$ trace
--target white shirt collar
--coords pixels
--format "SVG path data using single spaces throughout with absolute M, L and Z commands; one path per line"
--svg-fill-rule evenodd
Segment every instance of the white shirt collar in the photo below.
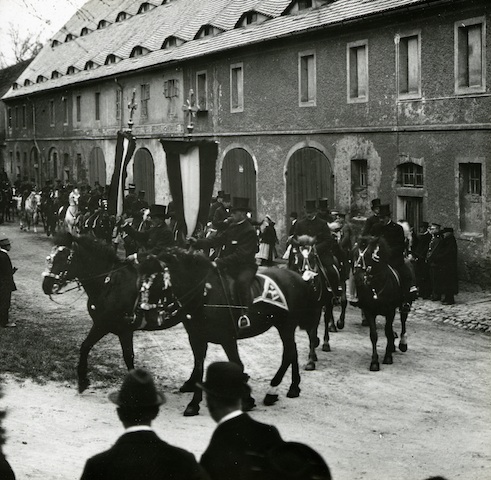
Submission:
M 147 425 L 134 425 L 136 426 L 131 426 L 125 429 L 125 433 L 131 433 L 141 431 L 154 431 L 153 428 Z
M 231 412 L 223 417 L 222 418 L 218 423 L 218 425 L 219 425 L 227 421 L 239 416 L 244 413 L 240 410 L 236 410 L 232 412 Z

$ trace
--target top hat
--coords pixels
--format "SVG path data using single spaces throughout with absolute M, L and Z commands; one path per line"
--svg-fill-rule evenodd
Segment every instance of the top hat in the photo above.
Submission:
M 390 216 L 391 214 L 390 204 L 381 204 L 379 207 L 379 216 Z
M 292 211 L 289 216 L 292 218 L 296 219 L 298 217 L 298 213 L 296 211 Z
M 316 200 L 310 199 L 305 201 L 305 210 L 307 213 L 311 213 L 316 211 L 317 209 L 316 204 Z
M 442 233 L 453 233 L 454 231 L 455 230 L 451 227 L 445 227 L 442 231 Z M 1 243 L 1 239 L 0 241 Z
M 380 198 L 376 198 L 371 201 L 371 209 L 382 206 L 381 205 L 381 201 Z
M 151 374 L 142 369 L 133 369 L 128 372 L 124 379 L 120 390 L 109 394 L 108 396 L 111 401 L 120 407 L 127 408 L 137 408 L 154 407 L 163 404 L 166 400 L 164 394 L 157 391 Z
M 4 233 L 0 233 L 0 245 L 8 245 L 10 244 L 10 240 L 9 239 Z
M 421 222 L 421 227 L 425 229 L 427 229 L 429 227 L 429 223 L 425 221 Z
M 168 218 L 166 205 L 154 204 L 150 206 L 150 210 L 149 215 L 155 217 Z
M 205 382 L 201 383 L 197 382 L 197 386 L 207 393 L 216 397 L 235 399 L 241 398 L 246 394 L 250 393 L 250 388 L 247 383 L 249 377 L 238 364 L 231 362 L 225 362 L 224 361 L 211 363 L 207 370 Z
M 441 228 L 441 225 L 437 223 L 433 222 L 429 225 L 439 228 Z
M 223 190 L 219 190 L 217 193 L 216 198 L 223 198 L 225 193 L 225 191 Z
M 258 478 L 266 478 L 270 480 L 330 480 L 331 476 L 329 468 L 327 464 L 320 454 L 306 444 L 295 442 L 282 442 L 267 453 L 263 460 L 260 460 L 261 464 L 256 466 L 259 472 L 265 474 L 264 477 L 259 474 Z
M 136 185 L 132 183 L 131 182 L 128 186 L 129 191 L 130 190 L 132 190 L 136 189 Z
M 231 197 L 229 193 L 227 193 L 223 192 L 222 197 L 221 197 L 224 203 L 225 202 L 229 202 L 231 201 Z
M 248 198 L 240 197 L 233 197 L 231 211 L 235 211 L 237 210 L 249 212 L 251 210 L 249 206 L 249 200 Z
M 320 198 L 318 202 L 318 206 L 319 210 L 327 210 L 328 208 L 329 203 L 329 199 L 327 198 Z

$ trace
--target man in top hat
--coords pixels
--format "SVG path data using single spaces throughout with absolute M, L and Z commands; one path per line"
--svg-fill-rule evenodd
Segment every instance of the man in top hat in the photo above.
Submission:
M 147 201 L 145 200 L 145 196 L 146 192 L 143 190 L 139 190 L 137 198 L 133 205 L 132 216 L 133 217 L 141 215 L 143 209 L 148 209 L 149 205 Z M 166 213 L 169 214 L 169 212 Z
M 364 236 L 371 235 L 371 231 L 373 226 L 380 223 L 379 213 L 381 204 L 381 200 L 378 198 L 376 198 L 371 201 L 371 208 L 373 215 L 366 219 L 361 235 Z
M 151 426 L 152 421 L 157 417 L 160 407 L 165 401 L 165 396 L 156 389 L 152 376 L 146 371 L 142 369 L 136 369 L 129 372 L 126 376 L 119 391 L 110 393 L 109 398 L 117 407 L 117 414 L 126 431 L 110 449 L 96 455 L 87 460 L 81 479 L 86 480 L 133 480 L 137 479 L 154 480 L 193 480 L 208 479 L 206 473 L 196 460 L 193 454 L 183 449 L 171 445 L 159 438 Z
M 251 453 L 264 454 L 274 447 L 284 443 L 276 427 L 258 422 L 242 411 L 242 403 L 241 399 L 250 395 L 250 388 L 247 383 L 248 377 L 240 366 L 231 362 L 213 362 L 207 369 L 206 382 L 197 385 L 204 390 L 208 409 L 212 418 L 218 424 L 211 438 L 209 445 L 201 457 L 200 462 L 212 480 L 237 480 L 245 477 L 248 469 L 248 457 Z
M 208 216 L 208 220 L 209 222 L 213 222 L 214 216 L 216 211 L 222 204 L 225 191 L 221 190 L 219 190 L 216 197 L 215 201 L 210 205 L 210 208 Z
M 216 209 L 212 221 L 212 227 L 219 232 L 224 230 L 229 224 L 231 220 L 230 218 L 231 198 L 230 194 L 223 192 L 221 201 L 220 205 Z
M 328 223 L 334 222 L 335 218 L 334 214 L 329 210 L 329 199 L 327 198 L 320 198 L 318 201 L 318 209 L 317 216 Z
M 416 235 L 411 254 L 412 254 L 415 271 L 416 280 L 420 295 L 424 299 L 428 299 L 431 294 L 431 286 L 429 270 L 426 258 L 432 236 L 429 227 L 429 223 L 424 221 L 421 225 L 419 233 Z
M 238 322 L 240 328 L 248 327 L 250 323 L 248 315 L 248 309 L 252 303 L 252 295 L 250 288 L 258 267 L 256 263 L 255 256 L 258 251 L 258 239 L 256 230 L 249 220 L 247 214 L 250 210 L 248 198 L 234 197 L 231 208 L 231 222 L 221 235 L 209 238 L 201 239 L 189 238 L 190 244 L 200 249 L 221 248 L 219 256 L 214 262 L 217 268 L 225 270 L 235 281 L 235 288 L 242 312 Z
M 13 291 L 16 291 L 16 287 L 13 276 L 17 269 L 12 267 L 12 264 L 8 252 L 11 248 L 11 242 L 5 234 L 0 233 L 0 327 L 16 327 L 16 323 L 9 320 L 9 312 L 11 304 L 11 295 Z
M 150 220 L 150 227 L 148 230 L 138 231 L 128 224 L 123 225 L 122 230 L 135 240 L 141 245 L 137 253 L 129 255 L 128 259 L 139 263 L 146 255 L 151 254 L 157 256 L 165 249 L 175 246 L 175 242 L 172 233 L 165 220 L 168 218 L 166 207 L 165 205 L 155 204 L 150 206 L 150 211 L 148 217 Z
M 137 203 L 138 198 L 136 194 L 136 188 L 135 184 L 131 183 L 128 186 L 128 192 L 129 192 L 125 197 L 123 201 L 123 214 L 127 217 L 131 217 L 133 213 L 134 209 L 134 205 L 136 201 Z
M 305 217 L 297 221 L 294 227 L 292 240 L 293 244 L 297 238 L 303 235 L 307 235 L 316 239 L 316 249 L 323 267 L 326 273 L 326 279 L 334 295 L 337 296 L 342 293 L 339 276 L 334 266 L 334 256 L 339 259 L 340 256 L 339 247 L 332 234 L 326 220 L 319 218 L 315 200 L 306 200 L 305 209 Z M 290 257 L 296 253 L 293 248 Z
M 435 222 L 432 222 L 429 227 L 429 231 L 431 236 L 426 256 L 426 262 L 429 268 L 431 299 L 436 301 L 441 299 L 441 293 L 437 281 L 438 279 L 436 275 L 437 266 L 434 258 L 438 258 L 438 252 L 443 236 L 441 232 L 441 225 Z
M 406 246 L 406 238 L 402 226 L 392 221 L 391 214 L 390 205 L 384 204 L 379 206 L 379 211 L 378 215 L 380 219 L 379 226 L 373 226 L 370 234 L 383 238 L 389 247 L 388 258 L 388 263 L 398 272 L 402 291 L 402 300 L 401 311 L 409 313 L 411 302 L 417 295 L 417 288 L 413 277 L 413 273 L 409 266 L 406 264 L 404 254 Z

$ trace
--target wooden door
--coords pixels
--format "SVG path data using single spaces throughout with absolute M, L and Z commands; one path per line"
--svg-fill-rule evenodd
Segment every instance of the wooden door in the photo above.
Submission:
M 139 148 L 134 155 L 133 172 L 133 181 L 136 187 L 137 192 L 142 190 L 145 191 L 145 199 L 150 205 L 155 203 L 155 170 L 153 158 L 149 151 L 143 148 Z

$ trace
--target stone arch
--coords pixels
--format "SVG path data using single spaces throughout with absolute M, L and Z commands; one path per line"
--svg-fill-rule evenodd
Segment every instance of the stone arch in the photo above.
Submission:
M 144 148 L 140 148 L 135 152 L 133 164 L 133 183 L 135 184 L 137 192 L 140 191 L 145 191 L 145 200 L 150 204 L 155 204 L 155 166 L 153 157 L 148 149 Z

